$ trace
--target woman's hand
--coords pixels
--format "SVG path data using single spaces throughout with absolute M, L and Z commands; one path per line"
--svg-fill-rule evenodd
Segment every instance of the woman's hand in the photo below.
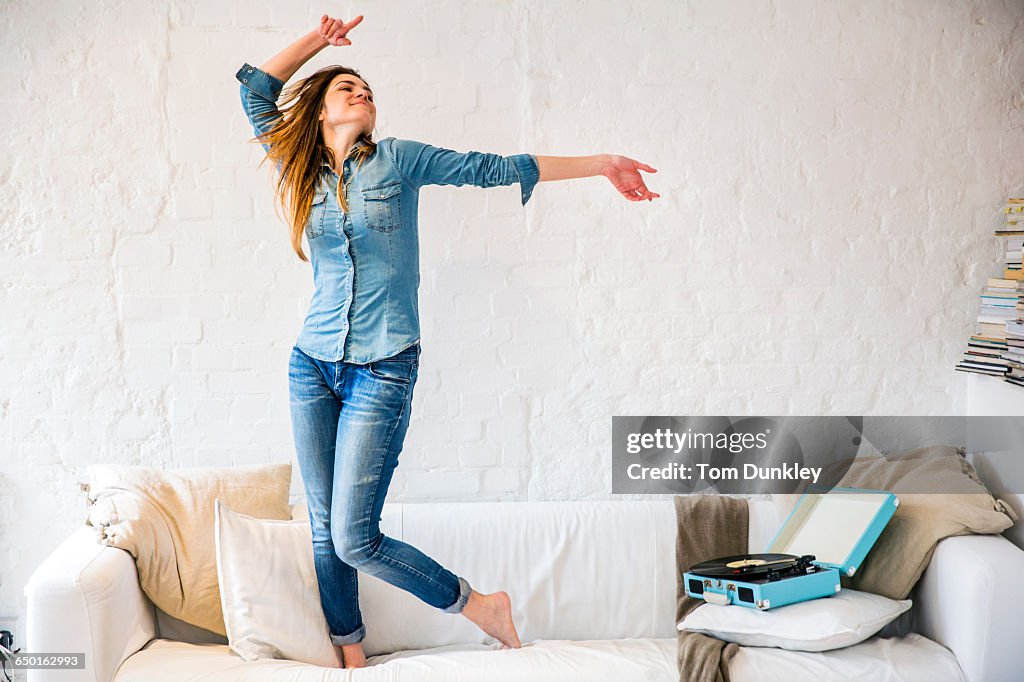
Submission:
M 320 35 L 327 44 L 337 46 L 344 46 L 353 44 L 346 37 L 348 32 L 362 21 L 364 15 L 358 15 L 354 19 L 347 23 L 339 19 L 332 18 L 325 14 L 321 19 L 320 25 L 317 30 Z
M 609 155 L 609 160 L 601 174 L 608 178 L 613 185 L 623 196 L 632 201 L 652 200 L 661 196 L 657 193 L 649 192 L 639 172 L 641 170 L 648 172 L 658 172 L 648 165 L 626 157 L 617 155 Z

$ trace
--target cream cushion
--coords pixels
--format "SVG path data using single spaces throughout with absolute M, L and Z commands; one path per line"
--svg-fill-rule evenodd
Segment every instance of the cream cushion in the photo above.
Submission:
M 216 560 L 223 613 L 230 650 L 247 661 L 279 658 L 326 667 L 339 667 L 339 662 L 322 609 L 313 558 L 310 525 L 300 520 L 264 520 L 233 511 L 218 498 L 215 513 Z
M 898 496 L 900 505 L 852 579 L 843 576 L 843 586 L 879 594 L 899 600 L 907 597 L 929 564 L 936 545 L 944 538 L 956 535 L 1001 533 L 1014 523 L 1016 514 L 1005 503 L 994 498 L 978 478 L 972 466 L 966 461 L 962 447 L 940 445 L 885 455 L 861 457 L 835 465 L 838 470 L 847 469 L 839 482 L 838 486 L 890 491 Z M 799 497 L 795 495 L 777 495 L 772 499 L 787 514 Z
M 288 499 L 292 464 L 249 465 L 226 468 L 203 467 L 169 470 L 113 464 L 93 465 L 89 467 L 88 499 L 90 504 L 86 524 L 97 529 L 99 543 L 127 550 L 135 559 L 141 588 L 157 607 L 177 619 L 221 635 L 226 635 L 217 578 L 214 536 L 214 501 L 219 498 L 240 512 L 261 518 L 290 519 Z

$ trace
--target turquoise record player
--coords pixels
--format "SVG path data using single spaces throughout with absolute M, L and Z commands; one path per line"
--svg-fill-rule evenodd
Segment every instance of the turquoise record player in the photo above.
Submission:
M 736 605 L 765 610 L 790 604 L 833 595 L 840 592 L 840 575 L 853 576 L 899 506 L 899 499 L 892 492 L 847 488 L 835 488 L 822 492 L 809 491 L 803 494 L 764 553 L 725 557 L 693 565 L 683 576 L 686 594 L 718 605 Z

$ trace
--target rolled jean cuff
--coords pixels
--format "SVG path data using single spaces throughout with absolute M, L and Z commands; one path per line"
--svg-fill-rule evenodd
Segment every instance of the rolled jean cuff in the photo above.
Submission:
M 360 643 L 364 639 L 366 634 L 365 625 L 361 625 L 356 631 L 348 635 L 330 635 L 330 639 L 334 645 L 346 645 Z
M 458 577 L 460 588 L 460 594 L 453 604 L 443 609 L 444 613 L 453 613 L 457 614 L 462 612 L 469 598 L 471 590 L 471 587 L 467 580 L 461 577 Z

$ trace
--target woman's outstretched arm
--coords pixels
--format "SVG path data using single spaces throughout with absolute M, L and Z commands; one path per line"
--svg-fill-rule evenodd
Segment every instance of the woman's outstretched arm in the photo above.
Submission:
M 608 178 L 615 188 L 626 198 L 633 201 L 652 200 L 661 196 L 649 191 L 638 171 L 658 172 L 648 165 L 623 156 L 607 154 L 589 156 L 573 157 L 535 156 L 540 173 L 538 182 L 570 179 L 602 175 Z
M 521 186 L 521 203 L 525 206 L 538 182 L 604 175 L 624 197 L 632 201 L 653 200 L 661 195 L 648 191 L 638 171 L 657 172 L 654 168 L 624 156 L 607 154 L 579 157 L 538 156 L 524 153 L 507 156 L 476 151 L 460 152 L 413 140 L 388 138 L 382 141 L 383 148 L 407 183 L 416 189 L 424 185 L 460 185 L 471 184 L 481 187 L 508 185 L 518 181 Z

